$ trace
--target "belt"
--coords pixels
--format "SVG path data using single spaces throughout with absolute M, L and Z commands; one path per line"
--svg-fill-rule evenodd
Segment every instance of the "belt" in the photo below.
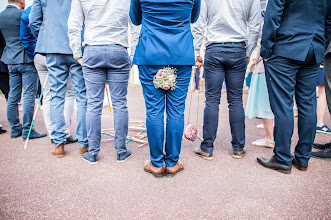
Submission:
M 218 43 L 213 43 L 208 46 L 215 45 L 234 45 L 238 44 L 244 46 L 246 46 L 246 43 L 244 42 L 222 42 Z
M 37 53 L 43 56 L 46 56 L 46 53 Z

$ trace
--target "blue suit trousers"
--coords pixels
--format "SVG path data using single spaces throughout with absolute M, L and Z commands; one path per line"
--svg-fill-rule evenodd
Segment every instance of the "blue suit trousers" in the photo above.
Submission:
M 192 66 L 171 66 L 177 69 L 177 86 L 179 87 L 174 90 L 155 89 L 153 82 L 153 78 L 159 69 L 161 69 L 165 66 L 139 66 L 140 81 L 142 85 L 146 108 L 146 122 L 148 138 L 150 149 L 150 157 L 152 164 L 156 167 L 163 167 L 164 162 L 167 168 L 176 165 L 179 158 L 184 127 L 184 117 L 185 103 L 192 70 Z M 164 135 L 164 112 L 166 108 L 166 135 Z M 165 154 L 163 149 L 164 141 L 165 136 Z
M 293 133 L 294 124 L 293 111 L 293 96 L 295 95 L 298 111 L 298 130 L 299 140 L 295 148 L 295 157 L 300 163 L 307 164 L 311 155 L 312 145 L 315 137 L 317 120 L 316 111 L 316 85 L 319 67 L 316 61 L 313 48 L 311 46 L 305 61 L 298 61 L 282 57 L 273 54 L 265 63 L 266 80 L 268 89 L 271 108 L 275 116 L 275 126 L 274 130 L 275 144 L 274 152 L 275 154 L 274 159 L 279 163 L 286 166 L 291 166 L 293 157 L 291 153 L 291 140 Z

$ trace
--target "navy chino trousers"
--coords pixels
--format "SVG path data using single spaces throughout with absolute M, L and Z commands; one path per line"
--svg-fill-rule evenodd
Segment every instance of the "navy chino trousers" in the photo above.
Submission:
M 243 85 L 247 63 L 245 46 L 238 44 L 231 44 L 227 45 L 219 44 L 214 44 L 207 47 L 205 59 L 204 71 L 205 75 L 206 89 L 205 94 L 206 98 L 204 114 L 203 136 L 204 140 L 201 144 L 201 148 L 204 152 L 211 153 L 213 152 L 218 126 L 219 116 L 219 106 L 220 102 L 222 85 L 225 78 L 227 90 L 227 98 L 229 106 L 229 119 L 231 130 L 233 150 L 240 151 L 244 148 L 245 142 L 245 119 L 242 96 L 243 94 Z

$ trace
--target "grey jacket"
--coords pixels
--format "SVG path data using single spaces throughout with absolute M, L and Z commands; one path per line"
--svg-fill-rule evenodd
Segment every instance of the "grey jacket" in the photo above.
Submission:
M 24 48 L 21 44 L 19 36 L 20 32 L 20 27 L 21 15 L 24 11 L 22 9 L 18 9 L 15 5 L 8 5 L 4 11 L 0 13 L 0 33 L 5 38 L 6 46 L 1 57 L 1 61 L 7 64 L 18 64 L 29 63 L 33 62 L 26 54 Z

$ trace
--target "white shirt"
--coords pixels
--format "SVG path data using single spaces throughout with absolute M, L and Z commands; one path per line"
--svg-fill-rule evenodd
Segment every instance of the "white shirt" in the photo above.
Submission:
M 206 27 L 206 47 L 214 43 L 235 42 L 246 42 L 246 51 L 247 57 L 250 57 L 252 52 L 256 46 L 260 30 L 261 18 L 260 0 L 201 0 L 201 7 L 200 16 L 193 29 L 195 53 L 196 56 L 200 56 L 200 47 Z
M 132 59 L 138 40 L 139 32 L 139 28 L 133 25 L 129 18 L 130 0 L 72 0 L 71 10 L 68 22 L 68 32 L 70 44 L 75 59 L 82 57 L 81 46 L 92 45 L 102 45 L 117 44 L 127 48 L 129 47 L 128 40 L 128 28 L 130 25 L 132 34 L 131 53 L 131 57 Z M 81 34 L 84 25 L 84 39 L 83 44 Z

